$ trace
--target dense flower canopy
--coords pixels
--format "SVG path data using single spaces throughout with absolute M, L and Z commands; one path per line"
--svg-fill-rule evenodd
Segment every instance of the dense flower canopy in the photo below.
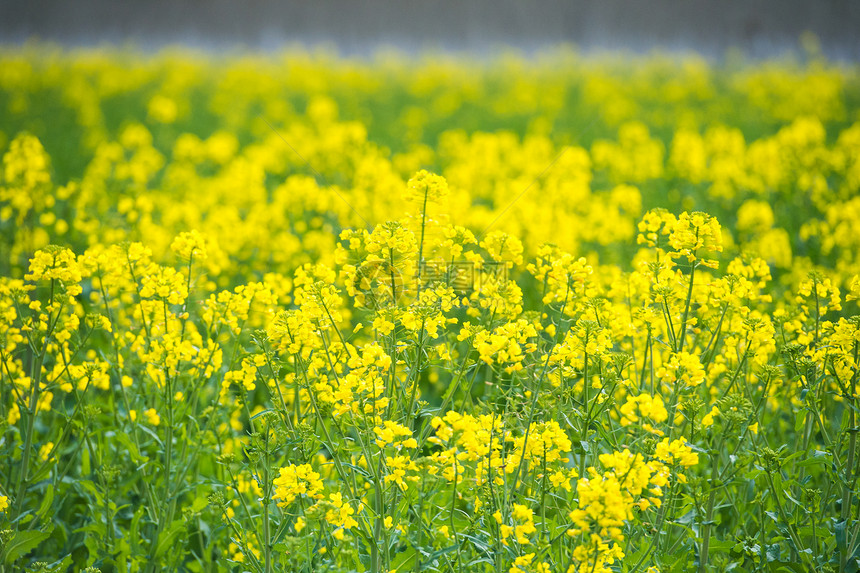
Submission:
M 696 58 L 588 59 L 566 50 L 531 60 L 509 57 L 488 61 L 385 58 L 363 62 L 308 54 L 214 60 L 173 53 L 145 56 L 36 48 L 0 52 L 0 176 L 0 560 L 16 570 L 243 571 L 444 571 L 575 572 L 715 570 L 857 570 L 857 434 L 860 273 L 860 74 L 824 61 L 712 64 Z

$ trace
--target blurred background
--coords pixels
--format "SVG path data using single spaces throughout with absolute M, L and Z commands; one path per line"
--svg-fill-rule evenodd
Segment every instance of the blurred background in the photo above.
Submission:
M 613 49 L 691 51 L 718 58 L 731 48 L 739 48 L 751 57 L 769 57 L 798 49 L 802 35 L 817 37 L 823 54 L 831 59 L 856 60 L 860 57 L 860 3 L 855 0 L 586 0 L 526 2 L 519 0 L 366 0 L 360 1 L 338 0 L 293 1 L 269 0 L 0 0 L 0 42 L 16 44 L 34 39 L 84 47 L 104 43 L 128 43 L 142 49 L 156 49 L 173 43 L 208 49 L 274 50 L 294 44 L 331 46 L 344 54 L 367 54 L 385 46 L 409 52 L 430 48 L 491 54 L 502 44 L 529 52 L 560 43 L 570 43 L 585 51 Z

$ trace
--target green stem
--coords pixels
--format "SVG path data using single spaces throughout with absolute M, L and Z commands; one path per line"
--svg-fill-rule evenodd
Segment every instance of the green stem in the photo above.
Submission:
M 652 536 L 648 547 L 637 562 L 630 571 L 631 573 L 635 573 L 651 555 L 653 549 L 659 539 L 665 521 L 666 511 L 662 511 L 666 508 L 665 503 L 659 512 L 654 534 Z M 674 483 L 670 483 L 667 493 L 667 500 L 671 498 Z
M 685 308 L 677 341 L 678 345 L 677 352 L 681 352 L 685 342 L 687 322 L 691 305 L 694 282 L 695 271 L 697 267 L 694 262 L 691 267 L 689 287 L 685 303 Z M 698 238 L 698 228 L 695 236 Z
M 53 330 L 51 326 L 51 321 L 49 315 L 48 326 L 42 346 L 33 364 L 31 372 L 31 391 L 27 411 L 27 420 L 21 467 L 17 486 L 16 515 L 20 515 L 23 507 L 24 497 L 28 483 L 28 474 L 35 422 L 40 392 L 42 368 Z M 55 279 L 51 279 L 50 301 L 49 306 L 53 306 L 55 283 Z M 57 312 L 57 321 L 62 310 L 62 304 Z
M 779 492 L 777 491 L 771 471 L 769 468 L 765 471 L 765 475 L 772 492 L 777 508 L 779 515 L 785 524 L 796 552 L 803 556 L 804 560 L 810 559 L 804 549 L 798 534 L 794 526 L 789 519 L 781 501 Z
M 851 381 L 851 389 L 848 397 L 849 401 L 847 409 L 849 417 L 848 422 L 849 441 L 847 462 L 845 468 L 845 474 L 841 507 L 841 518 L 846 530 L 846 539 L 851 511 L 852 499 L 853 477 L 857 436 L 856 419 L 856 386 L 858 373 L 856 369 Z M 852 544 L 847 543 L 840 557 L 840 573 L 845 573 Z M 858 343 L 854 342 L 854 363 L 857 364 L 858 352 Z
M 555 339 L 547 352 L 546 357 L 541 374 L 538 380 L 532 397 L 526 429 L 523 439 L 523 443 L 522 447 L 523 451 L 512 480 L 514 493 L 518 488 L 519 477 L 522 471 L 526 456 L 528 442 L 537 408 L 538 399 L 542 389 L 544 381 L 549 370 L 549 366 L 553 351 L 558 343 L 560 330 L 556 332 Z M 569 279 L 565 299 L 560 309 L 559 317 L 564 316 L 564 311 L 567 304 L 570 292 Z
M 417 298 L 420 298 L 422 286 L 421 279 L 421 271 L 423 263 L 423 249 L 426 221 L 426 213 L 428 197 L 428 191 L 425 187 L 422 211 L 421 230 L 418 255 L 417 290 Z
M 265 436 L 264 467 L 263 468 L 264 481 L 263 514 L 263 532 L 264 554 L 264 569 L 265 573 L 269 573 L 272 571 L 271 554 L 272 545 L 270 537 L 270 515 L 269 508 L 272 486 L 269 472 L 270 462 L 269 458 L 270 454 L 269 441 L 270 432 L 267 426 L 264 428 Z
M 710 533 L 713 521 L 713 514 L 717 489 L 716 485 L 716 481 L 718 473 L 717 466 L 717 456 L 712 454 L 711 459 L 712 470 L 709 482 L 709 493 L 706 508 L 705 521 L 703 525 L 702 541 L 700 553 L 699 567 L 698 569 L 699 573 L 705 573 L 709 555 Z

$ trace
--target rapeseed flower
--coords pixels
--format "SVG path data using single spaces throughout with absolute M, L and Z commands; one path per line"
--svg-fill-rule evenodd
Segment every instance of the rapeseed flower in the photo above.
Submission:
M 292 464 L 279 469 L 279 476 L 273 480 L 274 490 L 274 496 L 278 501 L 279 507 L 288 507 L 297 497 L 305 496 L 314 500 L 322 499 L 323 484 L 319 473 L 313 470 L 309 464 L 303 464 L 296 466 Z

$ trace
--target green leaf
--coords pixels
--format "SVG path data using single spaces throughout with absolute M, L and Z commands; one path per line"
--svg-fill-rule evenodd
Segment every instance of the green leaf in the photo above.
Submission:
M 841 553 L 845 552 L 847 548 L 846 527 L 846 520 L 840 520 L 834 524 L 834 528 L 837 550 Z
M 797 413 L 795 421 L 795 433 L 799 433 L 805 422 L 807 412 L 806 408 Z
M 686 525 L 690 525 L 690 524 L 694 523 L 695 519 L 697 515 L 697 511 L 695 509 L 691 509 L 683 515 L 676 519 L 675 523 Z
M 408 564 L 412 563 L 414 559 L 417 559 L 418 555 L 414 552 L 407 551 L 403 551 L 395 556 L 395 557 L 391 562 L 391 568 L 395 570 L 405 570 L 409 569 Z
M 104 523 L 91 523 L 81 527 L 74 530 L 74 533 L 88 533 L 92 535 L 88 537 L 92 537 L 96 539 L 100 539 L 105 537 L 107 533 L 106 527 Z
M 143 424 L 139 424 L 137 429 L 139 429 L 153 438 L 157 442 L 159 446 L 163 448 L 164 445 L 160 437 L 150 428 Z M 86 452 L 86 448 L 84 448 L 83 452 Z
M 460 534 L 460 536 L 471 541 L 474 546 L 480 550 L 486 552 L 489 550 L 490 546 L 485 539 L 476 537 L 476 536 L 465 534 Z
M 103 505 L 103 497 L 97 486 L 90 480 L 79 480 L 76 485 L 80 491 L 88 493 L 93 497 L 96 505 Z
M 72 563 L 72 559 L 71 555 L 67 555 L 63 558 L 48 565 L 49 570 L 58 571 L 67 571 Z
M 201 511 L 207 507 L 209 503 L 207 498 L 204 496 L 198 496 L 194 501 L 191 506 L 191 511 L 197 513 Z
M 270 412 L 274 412 L 274 410 L 272 409 L 265 409 L 253 415 L 253 416 L 249 419 L 254 420 Z
M 5 544 L 3 552 L 3 562 L 7 565 L 12 565 L 16 560 L 25 555 L 34 549 L 42 542 L 50 536 L 50 532 L 42 531 L 19 531 Z
M 714 552 L 723 552 L 731 550 L 735 546 L 736 542 L 733 540 L 719 540 L 712 536 L 709 543 L 710 550 Z
M 341 466 L 351 469 L 363 477 L 367 479 L 371 477 L 369 473 L 364 469 L 360 467 L 353 464 L 347 463 L 342 463 Z
M 790 495 L 789 490 L 783 490 L 783 493 L 788 500 L 792 502 L 796 505 L 800 507 L 805 507 L 801 502 Z
M 778 544 L 766 545 L 765 555 L 768 562 L 775 562 L 779 560 L 780 556 L 780 547 Z
M 50 473 L 54 464 L 48 463 L 44 463 L 39 465 L 39 470 L 32 475 L 28 476 L 28 480 L 32 483 L 36 483 L 41 481 L 47 477 Z
M 171 525 L 169 529 L 160 535 L 154 556 L 156 560 L 160 557 L 174 545 L 175 538 L 185 531 L 185 524 L 184 520 L 176 520 Z
M 85 447 L 81 449 L 81 469 L 80 471 L 81 475 L 88 475 L 91 473 L 89 449 Z
M 36 513 L 40 517 L 44 517 L 48 512 L 51 509 L 54 496 L 54 488 L 52 484 L 49 484 L 46 489 L 42 500 L 39 508 Z
M 137 447 L 127 433 L 121 432 L 117 432 L 114 436 L 127 450 L 133 463 L 140 464 L 146 462 L 147 458 L 141 455 Z
M 810 457 L 800 461 L 795 464 L 799 467 L 807 467 L 815 465 L 823 465 L 828 463 L 831 458 L 831 454 L 820 450 L 813 450 Z
M 132 551 L 137 552 L 139 536 L 138 532 L 141 518 L 143 517 L 145 509 L 141 504 L 135 512 L 129 528 L 129 537 L 131 541 Z
M 434 561 L 443 555 L 450 553 L 457 550 L 459 544 L 454 544 L 449 546 L 433 552 L 429 554 L 426 560 L 421 564 L 420 568 L 425 569 L 429 567 Z
M 805 573 L 808 571 L 801 563 L 772 561 L 768 565 L 769 569 L 774 573 Z

